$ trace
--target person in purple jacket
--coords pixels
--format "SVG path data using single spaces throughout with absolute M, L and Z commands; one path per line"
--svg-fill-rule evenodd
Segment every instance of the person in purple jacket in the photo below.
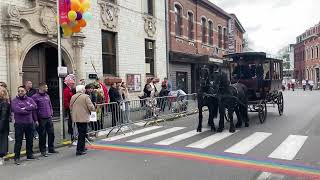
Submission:
M 12 112 L 14 113 L 14 117 L 15 123 L 14 125 L 15 129 L 15 140 L 14 151 L 15 155 L 14 160 L 16 165 L 20 165 L 20 154 L 23 138 L 24 134 L 26 138 L 26 148 L 27 160 L 34 160 L 35 158 L 33 155 L 33 130 L 34 122 L 37 126 L 39 124 L 38 123 L 34 115 L 35 110 L 37 109 L 37 105 L 36 104 L 32 98 L 26 96 L 26 90 L 24 86 L 20 86 L 18 89 L 18 96 L 14 99 L 12 100 L 11 105 Z
M 39 124 L 38 128 L 39 138 L 39 147 L 41 154 L 43 157 L 47 157 L 47 151 L 46 144 L 47 134 L 48 136 L 48 153 L 51 154 L 58 153 L 54 148 L 54 139 L 55 139 L 53 122 L 52 121 L 53 111 L 51 101 L 49 95 L 47 94 L 48 90 L 48 87 L 46 83 L 40 83 L 39 86 L 39 91 L 35 94 L 32 97 L 35 102 L 37 105 L 37 111 L 36 109 L 37 114 L 36 116 Z

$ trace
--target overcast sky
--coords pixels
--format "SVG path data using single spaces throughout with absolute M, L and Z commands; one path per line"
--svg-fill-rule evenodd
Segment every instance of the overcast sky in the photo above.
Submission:
M 209 0 L 225 10 L 229 13 L 235 13 L 244 27 L 251 42 L 251 47 L 258 51 L 265 51 L 269 53 L 276 54 L 277 51 L 286 45 L 291 43 L 295 43 L 296 37 L 301 34 L 307 29 L 320 22 L 320 0 Z

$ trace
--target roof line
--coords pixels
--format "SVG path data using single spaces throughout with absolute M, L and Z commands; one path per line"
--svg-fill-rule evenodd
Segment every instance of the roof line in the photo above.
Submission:
M 221 8 L 214 4 L 208 0 L 196 0 L 200 2 L 200 3 L 204 3 L 208 5 L 209 7 L 210 8 L 211 8 L 215 10 L 221 14 L 229 18 L 231 18 L 230 14 L 225 11 Z
M 243 33 L 245 33 L 246 32 L 244 28 L 235 14 L 231 13 L 233 14 L 229 14 L 235 18 L 236 22 L 239 26 Z

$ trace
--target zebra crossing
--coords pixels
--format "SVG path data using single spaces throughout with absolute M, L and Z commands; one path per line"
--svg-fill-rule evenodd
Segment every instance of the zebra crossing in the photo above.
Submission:
M 221 133 L 213 133 L 215 134 L 207 133 L 211 130 L 204 127 L 202 132 L 198 132 L 194 129 L 189 129 L 185 127 L 171 127 L 155 126 L 152 126 L 137 130 L 133 132 L 129 132 L 104 139 L 101 141 L 117 141 L 133 143 L 144 143 L 148 144 L 151 140 L 153 145 L 169 146 L 179 142 L 192 139 L 192 140 L 197 139 L 194 141 L 184 146 L 189 148 L 204 149 L 209 149 L 210 151 L 210 146 L 212 146 L 219 142 L 228 141 L 229 137 L 236 136 L 242 130 L 238 130 L 234 133 L 230 133 L 226 130 Z M 293 160 L 294 158 L 303 147 L 308 138 L 307 136 L 297 135 L 288 135 L 288 137 L 284 139 L 268 157 L 268 158 L 284 160 Z M 236 143 L 225 149 L 223 153 L 229 153 L 243 155 L 245 155 L 257 147 L 269 138 L 271 138 L 273 134 L 268 132 L 253 132 L 253 133 L 245 137 Z M 158 140 L 155 143 L 154 140 Z

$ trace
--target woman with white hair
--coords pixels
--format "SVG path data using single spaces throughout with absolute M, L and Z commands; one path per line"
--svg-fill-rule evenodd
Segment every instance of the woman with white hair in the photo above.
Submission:
M 90 119 L 90 115 L 92 111 L 95 111 L 95 108 L 89 96 L 90 95 L 85 94 L 85 86 L 83 85 L 78 85 L 76 88 L 76 94 L 72 96 L 70 103 L 70 109 L 72 117 L 73 122 L 75 122 L 77 126 L 78 132 L 78 141 L 76 155 L 82 155 L 86 154 L 85 149 L 85 140 L 87 132 L 87 124 L 89 123 Z

